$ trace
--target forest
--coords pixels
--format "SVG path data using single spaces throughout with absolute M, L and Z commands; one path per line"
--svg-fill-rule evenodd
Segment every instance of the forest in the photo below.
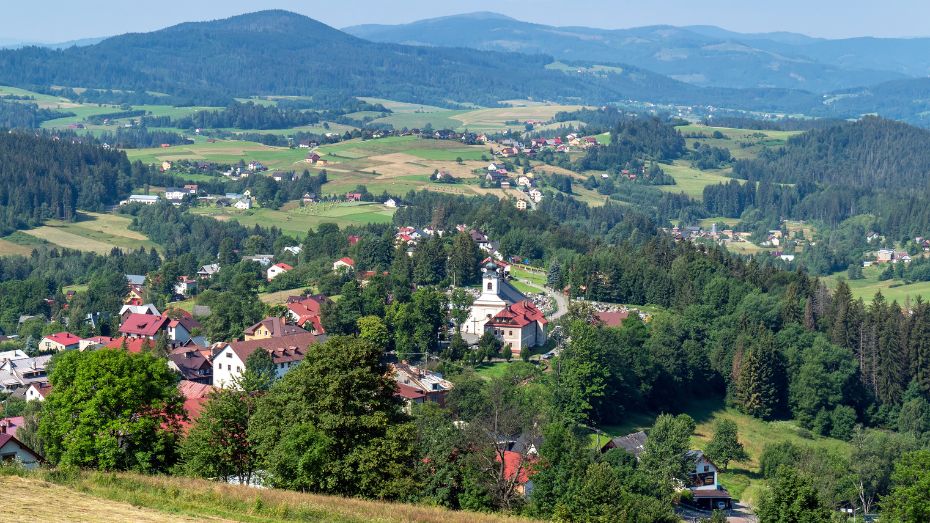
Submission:
M 9 102 L 0 97 L 0 128 L 38 128 L 44 121 L 71 116 L 75 115 L 72 113 L 38 108 L 37 104 L 31 103 Z

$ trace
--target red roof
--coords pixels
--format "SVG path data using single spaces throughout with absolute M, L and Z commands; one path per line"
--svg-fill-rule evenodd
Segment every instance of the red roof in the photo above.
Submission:
M 348 241 L 350 245 L 354 245 L 358 243 L 360 239 L 360 236 L 356 235 L 349 235 L 348 237 Z
M 45 399 L 52 390 L 52 385 L 45 383 L 33 383 L 32 385 L 36 390 L 39 395 Z
M 313 327 L 313 331 L 319 334 L 326 333 L 322 325 L 320 317 L 322 304 L 327 300 L 325 298 L 313 296 L 301 300 L 297 302 L 289 302 L 287 306 L 290 312 L 297 317 L 296 322 L 297 325 L 305 328 L 308 321 Z
M 204 406 L 207 402 L 211 393 L 215 390 L 212 386 L 185 380 L 178 382 L 178 389 L 181 395 L 185 398 L 184 405 L 184 409 L 188 417 L 188 421 L 181 421 L 181 426 L 185 431 L 199 418 Z
M 504 451 L 503 457 L 504 465 L 504 479 L 511 480 L 516 476 L 516 480 L 519 485 L 524 485 L 529 481 L 530 471 L 528 466 L 523 463 L 523 458 L 518 452 L 510 451 Z M 500 463 L 500 455 L 497 455 L 495 460 Z
M 68 332 L 62 332 L 46 336 L 44 338 L 60 344 L 66 347 L 79 344 L 81 338 L 75 335 Z
M 491 257 L 486 257 L 481 263 L 482 266 L 486 265 L 489 261 L 495 263 L 498 267 L 505 268 L 510 267 L 510 264 L 504 261 L 495 259 Z
M 287 271 L 293 270 L 293 267 L 285 263 L 278 263 L 274 266 Z
M 165 326 L 170 320 L 167 316 L 159 316 L 133 313 L 126 319 L 120 327 L 119 332 L 126 335 L 153 337 L 157 335 Z
M 543 313 L 529 300 L 525 300 L 508 306 L 488 321 L 485 325 L 496 327 L 524 327 L 534 322 L 538 322 L 542 325 L 546 325 L 547 321 Z
M 629 315 L 629 311 L 609 311 L 607 312 L 599 312 L 595 314 L 595 318 L 606 326 L 609 327 L 620 327 L 625 319 L 627 319 Z
M 115 338 L 104 347 L 111 349 L 119 349 L 123 347 L 124 339 L 126 346 L 126 351 L 133 353 L 140 353 L 146 350 L 150 350 L 154 349 L 154 341 L 150 339 L 140 338 L 130 339 L 132 338 L 119 337 L 121 338 Z
M 349 257 L 343 257 L 338 260 L 339 261 L 340 261 L 354 267 L 355 263 L 353 259 Z
M 421 400 L 426 397 L 426 394 L 415 387 L 401 383 L 397 383 L 395 395 L 399 396 L 407 400 L 415 401 L 416 400 Z
M 18 428 L 22 426 L 24 422 L 24 416 L 18 416 L 16 417 L 9 417 L 0 419 L 0 426 L 5 426 L 5 433 L 9 435 L 15 436 L 17 432 Z

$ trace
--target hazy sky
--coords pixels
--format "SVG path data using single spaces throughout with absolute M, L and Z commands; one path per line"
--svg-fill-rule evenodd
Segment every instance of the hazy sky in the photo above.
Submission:
M 790 31 L 825 37 L 874 36 L 930 36 L 930 2 L 923 0 L 783 0 L 776 1 L 746 0 L 470 0 L 466 2 L 441 0 L 335 0 L 313 1 L 281 0 L 160 0 L 152 2 L 136 2 L 132 0 L 54 0 L 39 3 L 2 1 L 0 40 L 55 42 L 132 32 L 148 31 L 185 21 L 214 19 L 269 8 L 282 8 L 302 13 L 336 27 L 365 23 L 402 23 L 430 17 L 477 11 L 495 11 L 523 20 L 554 25 L 583 25 L 608 28 L 621 28 L 657 24 L 687 25 L 710 24 L 741 32 Z

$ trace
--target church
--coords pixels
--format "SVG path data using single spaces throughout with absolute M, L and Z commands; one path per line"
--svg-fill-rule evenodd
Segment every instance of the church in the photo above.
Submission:
M 479 336 L 483 335 L 486 330 L 491 330 L 505 344 L 510 344 L 513 354 L 518 356 L 523 349 L 545 344 L 546 340 L 545 328 L 547 321 L 541 311 L 519 291 L 509 284 L 503 276 L 502 271 L 498 264 L 490 261 L 483 267 L 482 292 L 472 305 L 469 317 L 463 326 L 463 332 Z

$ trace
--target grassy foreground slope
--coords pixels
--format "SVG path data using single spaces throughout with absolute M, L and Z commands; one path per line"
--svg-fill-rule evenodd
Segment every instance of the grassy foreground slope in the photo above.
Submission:
M 0 520 L 11 520 L 27 513 L 36 521 L 82 521 L 105 522 L 140 521 L 200 521 L 279 522 L 304 521 L 348 522 L 417 522 L 466 523 L 522 522 L 526 519 L 467 512 L 457 512 L 441 508 L 381 502 L 230 485 L 200 480 L 163 476 L 87 472 L 72 474 L 57 472 L 34 472 L 21 475 L 0 475 L 0 491 L 7 493 L 6 502 L 0 505 Z

